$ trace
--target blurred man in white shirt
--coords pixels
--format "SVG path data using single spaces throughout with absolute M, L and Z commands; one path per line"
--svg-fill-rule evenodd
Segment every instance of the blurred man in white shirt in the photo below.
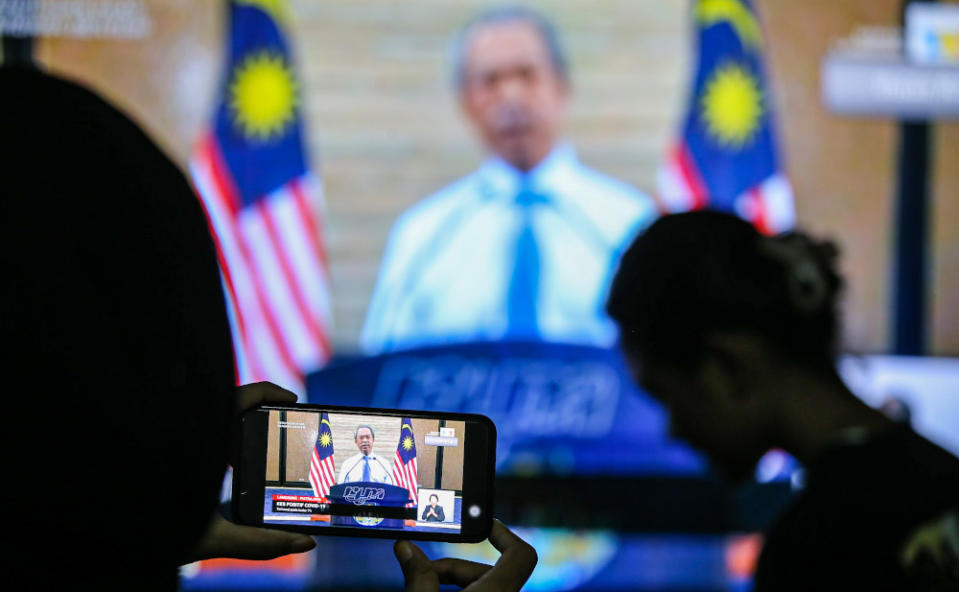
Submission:
M 539 340 L 609 346 L 615 342 L 616 330 L 604 312 L 605 293 L 623 248 L 656 216 L 653 200 L 631 187 L 580 164 L 571 145 L 561 139 L 570 89 L 566 62 L 553 27 L 540 15 L 521 8 L 500 8 L 480 15 L 463 29 L 454 48 L 454 75 L 461 107 L 489 153 L 486 162 L 475 172 L 422 201 L 400 216 L 391 233 L 360 343 L 366 352 L 375 353 L 431 344 L 495 340 Z

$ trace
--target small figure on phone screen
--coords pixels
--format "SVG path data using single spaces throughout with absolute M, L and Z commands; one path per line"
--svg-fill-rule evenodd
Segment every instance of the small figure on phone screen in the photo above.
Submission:
M 424 511 L 422 517 L 422 521 L 430 521 L 441 522 L 445 521 L 444 508 L 438 504 L 438 495 L 432 493 L 429 498 L 430 504 Z

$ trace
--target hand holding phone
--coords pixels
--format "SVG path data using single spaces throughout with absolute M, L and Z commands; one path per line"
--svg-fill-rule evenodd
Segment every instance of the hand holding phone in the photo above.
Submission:
M 231 558 L 260 560 L 271 559 L 291 553 L 300 553 L 315 547 L 315 542 L 310 537 L 297 534 L 239 525 L 228 520 L 215 512 L 204 534 L 191 555 L 186 560 L 190 562 L 205 559 L 225 557 Z M 238 416 L 261 403 L 295 403 L 297 398 L 295 394 L 269 382 L 261 382 L 238 386 L 236 390 L 237 401 L 236 412 Z M 233 457 L 230 463 L 235 465 L 238 459 Z M 240 434 L 233 434 L 231 438 L 238 439 Z
M 189 562 L 215 558 L 226 558 L 252 560 L 268 560 L 294 553 L 301 553 L 316 547 L 316 541 L 306 535 L 240 525 L 234 523 L 221 516 L 216 514 L 190 558 Z
M 511 592 L 520 590 L 531 574 L 538 560 L 536 552 L 532 547 L 510 531 L 499 520 L 494 520 L 489 540 L 502 554 L 494 566 L 463 560 L 447 558 L 432 561 L 413 543 L 399 540 L 394 546 L 394 551 L 403 571 L 407 592 L 439 592 L 441 584 L 456 585 L 469 592 Z

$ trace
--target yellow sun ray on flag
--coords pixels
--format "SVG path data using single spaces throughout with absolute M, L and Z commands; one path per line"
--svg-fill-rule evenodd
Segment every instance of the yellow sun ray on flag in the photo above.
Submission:
M 708 133 L 717 140 L 720 145 L 736 148 L 740 148 L 751 141 L 760 127 L 760 120 L 763 114 L 763 95 L 757 80 L 745 67 L 735 63 L 730 63 L 718 67 L 706 84 L 701 98 L 702 118 L 706 125 Z
M 408 451 L 412 449 L 414 444 L 412 438 L 408 436 L 403 439 L 402 444 L 403 449 Z
M 326 447 L 330 446 L 332 443 L 332 438 L 329 432 L 325 432 L 319 437 L 319 442 L 321 446 Z
M 229 90 L 229 102 L 236 124 L 244 135 L 263 141 L 282 135 L 285 130 L 295 119 L 296 95 L 297 89 L 294 77 L 281 55 L 266 50 L 249 55 L 236 69 Z
M 740 0 L 701 0 L 696 4 L 695 11 L 696 18 L 707 27 L 722 22 L 728 22 L 744 44 L 757 48 L 762 44 L 762 34 L 759 25 L 751 11 Z
M 292 15 L 288 0 L 236 0 L 238 4 L 255 6 L 259 8 L 269 15 L 273 20 L 284 25 L 288 25 L 292 19 Z

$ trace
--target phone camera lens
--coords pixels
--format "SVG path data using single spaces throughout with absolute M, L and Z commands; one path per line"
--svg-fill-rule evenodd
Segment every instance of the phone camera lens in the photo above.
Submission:
M 479 517 L 482 513 L 481 508 L 477 505 L 473 505 L 471 506 L 470 506 L 468 511 L 470 516 L 475 519 Z

